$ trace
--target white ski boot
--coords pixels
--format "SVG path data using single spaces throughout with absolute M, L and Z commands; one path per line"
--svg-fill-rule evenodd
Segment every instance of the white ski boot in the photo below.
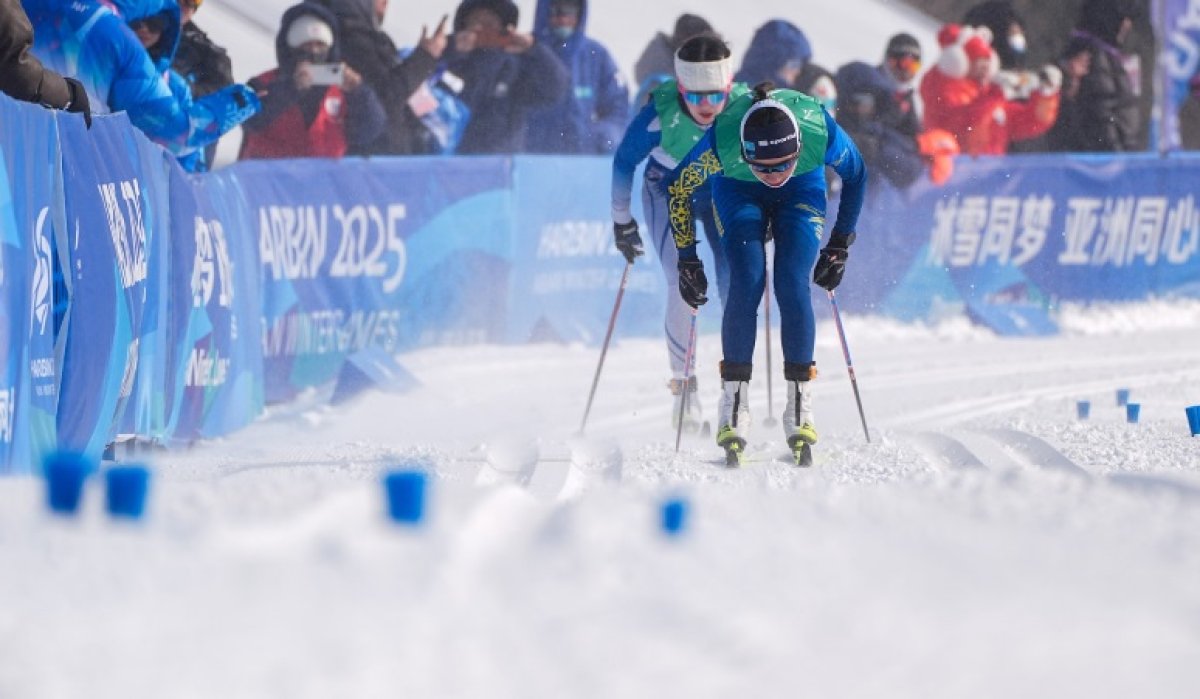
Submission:
M 747 432 L 751 423 L 748 400 L 748 384 L 751 372 L 751 364 L 734 364 L 722 362 L 721 371 L 723 378 L 718 417 L 717 444 L 724 449 L 726 457 L 726 465 L 731 467 L 742 466 Z
M 816 377 L 815 365 L 793 364 L 785 364 L 785 377 L 787 381 L 787 403 L 782 419 L 785 436 L 797 465 L 803 467 L 812 466 L 812 455 L 811 446 L 819 440 L 813 418 L 811 380 Z

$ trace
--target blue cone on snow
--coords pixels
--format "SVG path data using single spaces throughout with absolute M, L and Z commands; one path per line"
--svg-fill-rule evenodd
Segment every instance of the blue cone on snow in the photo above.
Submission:
M 390 472 L 385 476 L 384 483 L 389 518 L 395 523 L 411 526 L 420 525 L 424 519 L 427 484 L 427 474 L 422 470 L 399 470 Z
M 106 489 L 106 507 L 109 514 L 114 517 L 139 520 L 144 514 L 149 482 L 149 470 L 142 466 L 119 466 L 108 469 L 105 473 Z
M 679 536 L 686 530 L 688 515 L 688 504 L 686 500 L 679 498 L 667 500 L 662 506 L 661 523 L 663 531 L 669 536 Z
M 47 488 L 47 506 L 54 513 L 67 516 L 74 516 L 78 510 L 86 480 L 96 468 L 95 464 L 83 454 L 71 452 L 55 452 L 46 457 L 43 463 L 43 473 Z

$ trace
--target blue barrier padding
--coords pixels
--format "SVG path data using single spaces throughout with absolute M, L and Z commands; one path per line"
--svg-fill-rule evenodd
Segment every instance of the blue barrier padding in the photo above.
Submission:
M 426 346 L 491 342 L 555 341 L 597 343 L 603 338 L 624 263 L 612 245 L 608 209 L 611 162 L 605 157 L 533 157 L 398 158 L 249 162 L 200 176 L 186 174 L 119 115 L 99 117 L 88 131 L 79 120 L 0 97 L 0 356 L 0 473 L 23 471 L 56 446 L 95 457 L 120 434 L 172 445 L 225 434 L 252 421 L 265 405 L 343 376 L 346 391 L 371 377 L 352 359 Z M 1026 156 L 956 160 L 954 177 L 941 188 L 925 180 L 902 192 L 873 180 L 839 299 L 843 310 L 921 321 L 962 313 L 1006 335 L 1055 333 L 1054 308 L 1060 302 L 1122 301 L 1200 292 L 1200 213 L 1189 185 L 1200 175 L 1200 155 L 1153 156 Z M 666 291 L 656 259 L 635 264 L 617 328 L 617 338 L 660 336 Z M 712 303 L 701 327 L 718 328 L 720 310 Z

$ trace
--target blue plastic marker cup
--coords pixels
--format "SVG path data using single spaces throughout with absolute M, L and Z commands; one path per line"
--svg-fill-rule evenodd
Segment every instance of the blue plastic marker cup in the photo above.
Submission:
M 47 504 L 49 509 L 56 514 L 67 516 L 73 516 L 77 513 L 86 479 L 94 469 L 92 462 L 84 455 L 70 452 L 56 452 L 47 456 L 43 464 L 43 472 L 47 487 Z
M 139 520 L 144 514 L 149 482 L 149 470 L 142 466 L 129 465 L 109 468 L 105 473 L 106 489 L 106 509 L 112 517 Z
M 427 486 L 427 476 L 425 472 L 416 470 L 391 471 L 385 477 L 384 481 L 389 518 L 396 523 L 411 526 L 419 525 L 423 520 L 425 512 L 425 502 Z
M 1191 435 L 1194 436 L 1200 435 L 1200 405 L 1188 406 L 1185 410 L 1190 430 Z
M 1088 420 L 1090 413 L 1090 401 L 1086 400 L 1080 400 L 1076 402 L 1077 416 L 1079 420 Z
M 1118 407 L 1127 405 L 1130 397 L 1130 390 L 1127 388 L 1120 388 L 1116 390 L 1116 402 Z
M 1126 418 L 1128 423 L 1133 424 L 1138 423 L 1140 414 L 1140 403 L 1126 403 Z
M 674 498 L 665 502 L 662 507 L 661 518 L 662 529 L 669 536 L 678 536 L 686 530 L 688 515 L 688 502 L 680 498 Z

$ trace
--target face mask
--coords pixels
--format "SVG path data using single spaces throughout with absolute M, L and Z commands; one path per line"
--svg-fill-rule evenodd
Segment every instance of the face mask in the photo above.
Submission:
M 1014 53 L 1021 54 L 1025 52 L 1027 47 L 1026 38 L 1023 34 L 1010 35 L 1008 39 L 1009 46 Z
M 565 26 L 555 26 L 550 28 L 552 33 L 557 39 L 564 41 L 570 38 L 574 32 L 574 28 Z

